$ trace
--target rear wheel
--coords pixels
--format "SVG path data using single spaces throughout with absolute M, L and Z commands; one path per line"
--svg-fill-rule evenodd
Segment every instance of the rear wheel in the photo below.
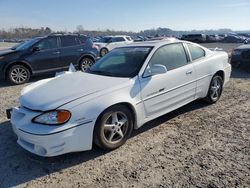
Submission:
M 100 51 L 100 55 L 101 57 L 105 56 L 108 52 L 108 49 L 104 48 L 103 47 Z
M 117 105 L 106 110 L 98 119 L 95 127 L 94 134 L 94 143 L 101 148 L 106 150 L 110 150 L 115 149 L 123 145 L 130 136 L 133 129 L 133 120 L 132 115 L 129 109 L 124 106 L 120 105 Z
M 216 103 L 219 99 L 221 95 L 223 88 L 223 80 L 220 75 L 215 75 L 212 79 L 209 87 L 207 95 L 205 99 L 205 101 L 211 104 L 214 103 Z
M 85 57 L 86 58 L 82 58 L 79 65 L 81 71 L 85 72 L 86 71 L 94 64 L 94 62 L 91 58 Z
M 7 80 L 12 84 L 18 85 L 21 84 L 28 82 L 30 78 L 30 72 L 27 68 L 22 65 L 14 65 L 10 67 L 7 72 Z

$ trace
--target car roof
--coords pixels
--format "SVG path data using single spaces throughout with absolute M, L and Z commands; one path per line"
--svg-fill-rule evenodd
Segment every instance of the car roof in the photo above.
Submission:
M 151 41 L 137 42 L 132 43 L 128 45 L 125 46 L 147 46 L 154 47 L 161 46 L 161 45 L 173 43 L 178 42 L 183 42 L 183 41 L 176 39 L 165 39 L 161 40 L 155 40 Z
M 107 36 L 103 36 L 106 37 L 113 37 L 111 38 L 116 37 L 131 37 L 127 35 L 115 35 L 111 36 L 113 35 L 109 35 Z
M 240 50 L 246 49 L 250 49 L 250 44 L 243 44 L 245 45 L 241 45 L 234 49 L 240 49 L 238 50 L 242 49 Z

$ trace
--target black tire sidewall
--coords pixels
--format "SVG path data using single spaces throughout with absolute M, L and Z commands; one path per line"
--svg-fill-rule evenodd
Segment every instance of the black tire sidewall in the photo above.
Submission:
M 208 102 L 211 103 L 215 103 L 220 99 L 223 89 L 223 78 L 222 80 L 221 76 L 217 75 L 215 75 L 211 80 L 209 87 L 208 94 L 207 92 L 207 97 L 206 97 Z M 219 97 L 215 100 L 212 99 L 210 92 L 212 84 L 214 79 L 218 79 L 220 81 L 221 87 L 220 94 L 219 92 Z
M 105 150 L 112 150 L 117 148 L 124 144 L 130 136 L 132 132 L 133 128 L 133 118 L 130 110 L 126 107 L 121 105 L 116 105 L 118 106 L 111 107 L 106 110 L 101 114 L 97 120 L 94 130 L 94 143 L 99 147 Z M 122 140 L 120 142 L 113 144 L 108 143 L 105 138 L 104 135 L 104 126 L 103 126 L 108 116 L 110 116 L 111 113 L 115 112 L 118 111 L 122 112 L 127 116 L 128 120 L 128 129 Z
M 102 48 L 100 51 L 100 55 L 101 57 L 105 56 L 108 52 L 108 49 L 106 48 Z M 102 56 L 102 51 L 105 50 L 107 52 L 103 55 Z
M 30 77 L 30 72 L 25 66 L 21 65 L 14 65 L 10 67 L 9 67 L 7 71 L 7 81 L 12 84 L 17 85 L 23 84 L 29 81 Z M 16 68 L 20 68 L 24 69 L 27 73 L 27 79 L 24 81 L 20 83 L 16 83 L 11 77 L 11 75 L 10 75 L 13 69 L 14 69 Z

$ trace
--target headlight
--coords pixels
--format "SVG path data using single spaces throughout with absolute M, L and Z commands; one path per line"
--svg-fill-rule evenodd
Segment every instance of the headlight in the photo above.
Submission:
M 56 111 L 52 111 L 46 112 L 38 116 L 37 116 L 32 120 L 33 122 L 48 125 L 60 125 L 65 123 L 70 119 L 71 115 L 71 114 L 69 111 L 65 110 L 54 110 Z

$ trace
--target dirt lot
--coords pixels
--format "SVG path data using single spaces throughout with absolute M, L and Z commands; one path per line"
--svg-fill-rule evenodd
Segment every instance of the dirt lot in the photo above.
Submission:
M 4 83 L 0 83 L 0 187 L 9 187 L 13 186 L 22 187 L 116 187 L 239 187 L 250 187 L 250 74 L 242 70 L 234 70 L 230 81 L 227 85 L 219 102 L 213 105 L 207 105 L 199 101 L 194 102 L 144 125 L 141 129 L 137 130 L 124 146 L 112 152 L 104 152 L 96 148 L 91 151 L 69 154 L 53 158 L 41 158 L 28 153 L 16 144 L 16 137 L 13 133 L 9 122 L 5 117 L 5 108 L 18 105 L 18 97 L 20 90 L 25 86 L 9 86 Z

